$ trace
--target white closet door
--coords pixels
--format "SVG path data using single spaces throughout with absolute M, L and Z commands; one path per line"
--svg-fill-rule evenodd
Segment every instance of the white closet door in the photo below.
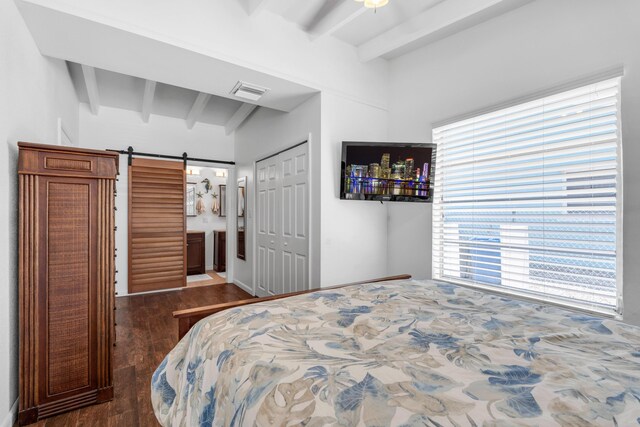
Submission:
M 277 228 L 279 215 L 277 211 L 278 207 L 277 197 L 279 184 L 278 167 L 278 160 L 277 156 L 258 163 L 257 170 L 257 260 L 256 294 L 261 296 L 279 293 L 277 287 L 278 281 L 276 253 L 278 246 L 276 242 L 278 237 Z
M 309 289 L 309 220 L 308 151 L 307 144 L 303 144 L 257 163 L 256 179 L 257 209 L 257 252 L 256 293 L 259 297 Z
M 281 226 L 276 229 L 279 233 L 280 253 L 279 263 L 281 273 L 283 292 L 293 292 L 309 289 L 308 275 L 309 243 L 308 232 L 309 228 L 308 219 L 309 196 L 308 185 L 308 166 L 307 143 L 293 148 L 279 155 L 279 162 L 281 181 L 279 188 L 279 200 L 282 214 L 280 222 Z

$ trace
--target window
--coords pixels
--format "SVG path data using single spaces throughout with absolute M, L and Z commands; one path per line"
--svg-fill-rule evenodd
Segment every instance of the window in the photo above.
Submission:
M 617 248 L 621 237 L 619 213 L 622 205 L 620 192 L 619 77 L 442 126 L 433 130 L 433 140 L 438 144 L 433 215 L 433 278 L 497 290 L 602 312 L 618 311 L 618 276 L 620 268 Z

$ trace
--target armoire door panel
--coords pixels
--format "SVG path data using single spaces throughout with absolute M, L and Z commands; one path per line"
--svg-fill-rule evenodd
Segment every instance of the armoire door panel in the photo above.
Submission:
M 91 322 L 90 312 L 95 306 L 95 296 L 91 291 L 95 286 L 95 264 L 92 251 L 97 235 L 96 225 L 93 220 L 97 215 L 96 204 L 91 202 L 96 196 L 96 181 L 68 178 L 44 178 L 41 199 L 46 204 L 48 215 L 42 218 L 47 245 L 42 279 L 47 283 L 46 289 L 42 289 L 44 301 L 43 310 L 40 315 L 40 322 L 46 325 L 47 333 L 43 338 L 45 351 L 41 355 L 41 362 L 47 365 L 47 374 L 41 385 L 47 397 L 91 386 L 95 350 L 95 323 Z
M 129 292 L 133 293 L 181 287 L 186 285 L 187 260 L 186 255 L 186 234 L 184 204 L 185 190 L 185 175 L 183 163 L 152 159 L 144 159 L 134 158 L 129 168 Z

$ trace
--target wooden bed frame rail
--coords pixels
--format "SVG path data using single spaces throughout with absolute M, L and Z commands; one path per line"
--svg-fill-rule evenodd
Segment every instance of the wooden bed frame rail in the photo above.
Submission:
M 276 300 L 298 295 L 350 286 L 387 281 L 398 280 L 407 280 L 411 278 L 410 274 L 399 275 L 380 278 L 323 288 L 319 288 L 289 293 L 264 297 L 248 299 L 218 304 L 174 311 L 172 316 L 178 320 L 179 326 L 179 340 L 190 330 L 190 328 L 200 320 L 212 314 L 229 309 L 257 303 Z

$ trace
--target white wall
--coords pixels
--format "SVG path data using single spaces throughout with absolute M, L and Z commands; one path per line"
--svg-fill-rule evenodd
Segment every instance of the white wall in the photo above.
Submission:
M 196 192 L 201 192 L 203 195 L 203 200 L 205 207 L 205 212 L 194 217 L 187 217 L 187 231 L 201 231 L 205 232 L 205 264 L 207 270 L 213 270 L 213 255 L 214 247 L 213 230 L 226 230 L 227 222 L 228 217 L 222 217 L 212 212 L 212 208 L 214 200 L 212 194 L 216 193 L 219 202 L 220 196 L 219 185 L 226 185 L 227 181 L 227 177 L 217 177 L 215 173 L 219 171 L 227 173 L 225 169 L 216 169 L 205 167 L 194 167 L 188 166 L 188 169 L 194 169 L 194 173 L 198 173 L 199 177 L 191 176 L 187 176 L 187 182 L 191 182 L 196 183 Z M 202 182 L 205 178 L 209 180 L 213 188 L 206 192 L 205 186 Z
M 311 201 L 310 236 L 310 270 L 312 286 L 320 286 L 320 200 L 321 190 L 320 151 L 321 137 L 320 133 L 321 95 L 317 94 L 291 112 L 286 113 L 260 108 L 235 132 L 235 156 L 237 177 L 247 177 L 247 203 L 246 208 L 247 222 L 246 245 L 247 251 L 245 261 L 236 258 L 234 275 L 237 283 L 246 289 L 253 291 L 253 249 L 255 238 L 254 214 L 255 210 L 255 190 L 254 169 L 255 161 L 307 140 L 309 141 L 309 153 Z M 234 191 L 229 185 L 228 191 Z M 228 183 L 232 183 L 231 176 Z
M 388 117 L 387 111 L 335 95 L 322 93 L 322 191 L 322 242 L 321 255 L 322 261 L 321 282 L 323 286 L 328 286 L 387 275 L 387 204 L 371 201 L 339 200 L 339 190 L 341 167 L 341 153 L 342 141 L 387 141 Z
M 226 136 L 223 127 L 198 123 L 189 131 L 184 120 L 162 116 L 152 115 L 148 124 L 143 122 L 139 113 L 115 108 L 101 107 L 97 116 L 91 114 L 86 104 L 80 104 L 80 145 L 87 148 L 104 149 L 126 149 L 131 145 L 136 151 L 179 156 L 184 152 L 193 157 L 221 160 L 233 160 L 233 136 Z M 127 156 L 120 155 L 120 175 L 117 182 L 116 213 L 116 244 L 117 250 L 116 268 L 118 272 L 116 289 L 119 296 L 127 295 L 128 291 L 128 268 L 127 264 L 128 254 L 128 189 Z
M 468 30 L 396 59 L 391 64 L 390 109 L 390 137 L 395 140 L 429 142 L 431 138 L 431 123 L 443 120 L 568 82 L 619 64 L 625 67 L 622 89 L 622 131 L 624 167 L 624 320 L 640 325 L 640 264 L 637 260 L 640 247 L 640 171 L 636 163 L 640 156 L 640 120 L 640 50 L 637 45 L 640 38 L 640 2 L 633 0 L 602 1 L 598 0 L 538 0 L 530 4 Z M 418 254 L 413 269 L 423 268 L 418 260 L 431 260 L 431 246 L 422 243 L 428 236 L 432 211 L 428 208 L 421 210 L 413 220 L 427 225 L 404 251 Z M 403 222 L 395 216 L 412 216 L 408 206 L 398 206 L 399 213 L 391 209 L 390 235 L 401 234 Z M 400 252 L 399 242 L 391 241 L 389 252 Z M 404 266 L 397 260 L 389 267 L 392 272 Z M 411 82 L 409 91 L 406 82 Z
M 432 234 L 431 223 L 432 203 L 388 203 L 388 241 L 387 245 L 388 255 L 388 275 L 409 274 L 416 279 L 431 278 L 432 263 L 431 256 Z
M 0 427 L 11 426 L 15 415 L 10 410 L 18 398 L 18 343 L 17 230 L 17 141 L 27 141 L 53 144 L 57 143 L 57 118 L 61 117 L 73 141 L 77 141 L 78 129 L 78 102 L 64 62 L 45 58 L 41 56 L 12 0 L 0 0 L 0 170 L 2 174 L 0 181 L 0 271 L 0 363 Z

